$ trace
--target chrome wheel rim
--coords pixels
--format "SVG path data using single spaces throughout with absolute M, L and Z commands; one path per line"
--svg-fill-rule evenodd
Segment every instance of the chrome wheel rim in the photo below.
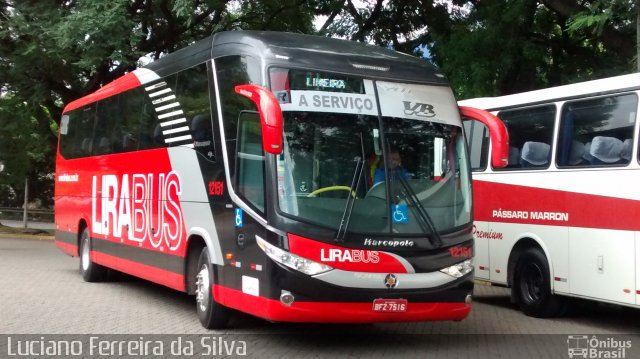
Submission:
M 81 262 L 83 270 L 86 271 L 88 270 L 90 263 L 90 246 L 88 237 L 84 237 L 86 238 L 83 238 L 83 243 L 81 255 Z
M 203 312 L 207 310 L 208 300 L 210 293 L 210 283 L 209 272 L 206 266 L 207 265 L 203 265 L 197 275 L 196 280 L 196 298 L 198 309 Z

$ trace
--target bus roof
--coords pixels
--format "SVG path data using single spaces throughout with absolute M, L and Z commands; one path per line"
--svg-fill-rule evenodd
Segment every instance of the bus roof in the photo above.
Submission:
M 356 75 L 375 79 L 448 86 L 445 76 L 434 66 L 424 59 L 376 46 L 350 41 L 311 35 L 263 31 L 229 31 L 215 34 L 165 56 L 143 67 L 160 77 L 165 77 L 222 56 L 239 55 L 247 55 L 265 58 L 269 64 L 278 66 Z M 139 83 L 133 73 L 128 73 L 92 93 L 68 103 L 63 112 L 66 112 L 136 87 Z
M 145 66 L 163 77 L 193 66 L 213 58 L 231 55 L 250 55 L 267 58 L 268 62 L 285 66 L 294 66 L 312 69 L 352 74 L 382 79 L 390 79 L 401 81 L 447 85 L 447 80 L 441 71 L 424 59 L 376 46 L 345 40 L 303 34 L 263 31 L 230 31 L 216 34 L 163 57 Z
M 459 101 L 459 105 L 478 108 L 490 111 L 522 106 L 523 105 L 532 105 L 546 103 L 552 101 L 567 100 L 589 96 L 594 96 L 623 91 L 640 89 L 640 73 L 625 75 L 577 83 L 510 95 L 495 97 L 476 98 Z

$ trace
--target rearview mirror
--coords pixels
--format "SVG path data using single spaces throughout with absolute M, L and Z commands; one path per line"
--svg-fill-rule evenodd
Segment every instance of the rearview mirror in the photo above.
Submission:
M 492 153 L 491 163 L 493 168 L 503 168 L 508 165 L 509 149 L 509 138 L 507 129 L 503 122 L 497 117 L 486 111 L 470 107 L 463 106 L 459 106 L 461 116 L 473 120 L 481 122 L 488 128 L 491 141 Z
M 235 92 L 252 100 L 257 106 L 261 122 L 263 142 L 263 148 L 265 153 L 280 154 L 282 151 L 283 137 L 283 120 L 281 107 L 272 92 L 265 88 L 257 85 L 248 84 L 235 86 Z

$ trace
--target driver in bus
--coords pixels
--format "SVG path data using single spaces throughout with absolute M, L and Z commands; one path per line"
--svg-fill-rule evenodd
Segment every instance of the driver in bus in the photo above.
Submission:
M 410 175 L 408 171 L 401 165 L 402 161 L 399 150 L 396 148 L 391 148 L 389 152 L 389 166 L 391 169 L 391 179 L 403 179 L 407 180 L 410 179 Z M 384 168 L 379 168 L 375 170 L 373 184 L 375 185 L 385 180 L 385 172 Z

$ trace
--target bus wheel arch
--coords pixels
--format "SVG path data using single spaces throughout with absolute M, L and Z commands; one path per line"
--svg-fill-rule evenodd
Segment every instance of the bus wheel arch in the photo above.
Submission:
M 184 281 L 186 294 L 193 295 L 195 294 L 195 281 L 191 279 L 196 277 L 198 268 L 198 261 L 203 248 L 207 247 L 205 239 L 198 235 L 193 235 L 188 238 L 186 252 L 184 273 L 185 273 Z
M 543 318 L 562 315 L 566 308 L 566 299 L 553 294 L 552 270 L 547 252 L 539 242 L 531 238 L 522 238 L 513 248 L 510 255 L 508 265 L 508 282 L 511 287 L 511 300 L 516 303 L 524 313 L 530 316 Z
M 77 254 L 78 258 L 80 256 L 82 235 L 83 235 L 84 230 L 88 227 L 87 223 L 83 217 L 79 221 L 78 225 L 77 240 Z

